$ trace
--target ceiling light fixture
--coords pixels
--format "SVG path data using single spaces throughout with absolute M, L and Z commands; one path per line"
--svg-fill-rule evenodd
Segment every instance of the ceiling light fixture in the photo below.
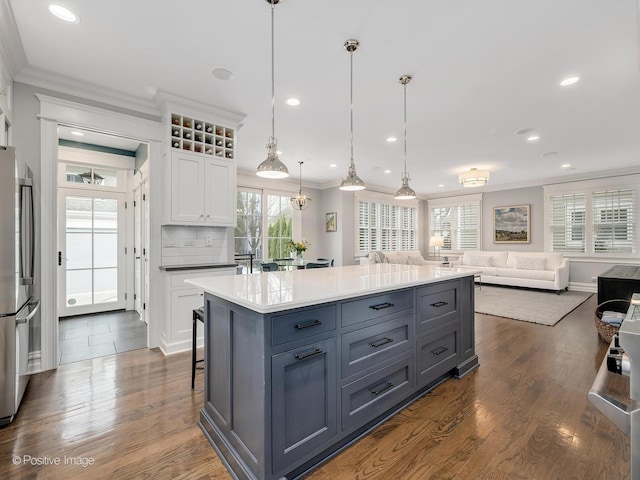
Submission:
M 395 137 L 388 137 L 386 140 L 387 142 L 392 143 L 397 141 L 397 138 Z
M 79 23 L 79 16 L 72 11 L 64 7 L 59 5 L 51 4 L 48 8 L 51 13 L 58 18 L 66 22 L 73 23 Z
M 304 162 L 300 161 L 298 163 L 300 168 L 299 181 L 299 189 L 298 193 L 290 197 L 290 201 L 293 207 L 299 210 L 307 209 L 311 203 L 311 198 L 305 194 L 302 190 L 301 183 L 301 169 Z
M 365 184 L 357 175 L 353 155 L 353 53 L 359 46 L 359 41 L 355 39 L 349 39 L 344 42 L 344 47 L 350 54 L 350 159 L 347 177 L 343 179 L 339 187 L 340 190 L 349 191 L 356 191 L 365 189 Z
M 580 77 L 576 76 L 571 76 L 573 77 L 568 77 L 562 80 L 560 83 L 561 86 L 568 86 L 572 85 L 576 83 L 580 80 Z
M 277 148 L 277 140 L 275 137 L 275 78 L 274 55 L 274 14 L 275 6 L 281 0 L 266 0 L 271 6 L 271 63 L 272 103 L 272 133 L 267 146 L 268 151 L 267 158 L 258 166 L 256 174 L 261 177 L 275 179 L 288 177 L 289 173 L 285 164 L 278 159 Z
M 459 174 L 459 182 L 465 187 L 474 187 L 481 186 L 487 183 L 489 179 L 489 171 L 485 170 L 478 170 L 477 168 L 473 168 L 468 171 L 463 172 Z
M 402 185 L 395 195 L 395 199 L 400 200 L 410 200 L 416 198 L 416 193 L 409 185 L 410 178 L 407 169 L 407 147 L 406 106 L 406 86 L 412 79 L 412 75 L 403 75 L 399 78 L 399 82 L 403 85 L 404 113 L 404 168 L 401 179 L 402 181 Z
M 225 81 L 232 80 L 234 77 L 234 73 L 231 71 L 223 67 L 214 67 L 211 72 L 213 77 L 219 80 Z
M 540 136 L 536 135 L 532 135 L 527 138 L 527 141 L 532 142 L 534 142 L 540 139 Z
M 285 103 L 290 106 L 296 106 L 300 105 L 300 100 L 299 100 L 295 98 L 288 98 Z

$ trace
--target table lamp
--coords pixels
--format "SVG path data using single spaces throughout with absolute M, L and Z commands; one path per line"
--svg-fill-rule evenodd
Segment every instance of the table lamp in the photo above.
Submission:
M 434 236 L 430 238 L 430 245 L 434 247 L 434 256 L 439 256 L 439 248 L 443 246 L 444 245 L 444 241 L 442 237 L 438 236 Z M 436 248 L 437 250 L 438 248 L 437 253 L 436 252 Z

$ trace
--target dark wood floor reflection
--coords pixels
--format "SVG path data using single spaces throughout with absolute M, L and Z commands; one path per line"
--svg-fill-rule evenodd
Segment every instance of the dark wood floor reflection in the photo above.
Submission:
M 585 399 L 607 346 L 598 340 L 593 322 L 596 301 L 594 296 L 553 328 L 484 315 L 476 315 L 477 349 L 482 366 L 464 379 L 447 381 L 309 475 L 312 480 L 367 479 L 527 479 L 531 480 L 566 479 L 620 480 L 629 478 L 629 440 Z M 196 425 L 202 402 L 202 372 L 198 372 L 196 390 L 190 390 L 190 352 L 165 358 L 159 351 L 139 350 L 60 366 L 59 370 L 34 376 L 15 422 L 0 431 L 0 479 L 134 478 L 179 479 L 231 478 Z M 93 465 L 31 465 L 29 456 L 38 460 L 83 461 Z M 615 378 L 614 386 L 623 390 L 624 380 Z

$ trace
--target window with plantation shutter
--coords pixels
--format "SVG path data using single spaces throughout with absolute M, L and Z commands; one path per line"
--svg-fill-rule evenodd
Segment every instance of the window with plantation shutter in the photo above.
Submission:
M 480 250 L 481 227 L 480 208 L 481 202 L 479 197 L 467 201 L 462 197 L 456 198 L 430 201 L 430 237 L 442 237 L 444 245 L 440 248 L 440 252 L 461 252 L 467 250 Z
M 358 242 L 357 246 L 359 255 L 366 255 L 369 251 L 379 250 L 383 251 L 414 250 L 418 249 L 418 217 L 417 206 L 403 206 L 376 200 L 358 199 Z
M 547 205 L 547 245 L 551 251 L 597 256 L 633 255 L 637 253 L 637 232 L 636 228 L 637 196 L 636 186 L 623 188 L 586 188 L 582 191 L 567 193 L 557 193 L 553 191 L 546 197 Z M 557 185 L 554 190 L 558 190 Z

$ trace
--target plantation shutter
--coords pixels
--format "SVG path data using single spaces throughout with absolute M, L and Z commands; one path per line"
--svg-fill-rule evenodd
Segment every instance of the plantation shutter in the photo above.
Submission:
M 358 206 L 358 221 L 359 225 L 358 232 L 358 248 L 360 252 L 367 252 L 372 250 L 370 241 L 369 220 L 369 203 L 364 201 L 359 201 Z
M 559 195 L 551 196 L 549 204 L 550 206 L 549 216 L 550 220 L 550 250 L 556 252 L 579 253 L 586 253 L 586 194 L 582 193 Z
M 456 216 L 455 249 L 460 251 L 467 250 L 479 250 L 479 205 L 475 203 L 473 204 L 458 205 L 456 208 Z
M 619 253 L 630 254 L 636 252 L 635 231 L 635 208 L 636 202 L 635 191 L 628 189 L 624 190 L 613 190 L 593 192 L 591 197 L 593 229 L 592 236 L 594 253 Z
M 443 238 L 444 245 L 441 250 L 452 250 L 451 238 L 452 234 L 451 228 L 452 224 L 452 207 L 436 207 L 431 210 L 431 236 L 439 236 Z
M 358 199 L 358 230 L 357 247 L 361 255 L 376 250 L 388 251 L 401 250 L 417 250 L 418 238 L 417 206 L 403 206 L 379 201 Z

